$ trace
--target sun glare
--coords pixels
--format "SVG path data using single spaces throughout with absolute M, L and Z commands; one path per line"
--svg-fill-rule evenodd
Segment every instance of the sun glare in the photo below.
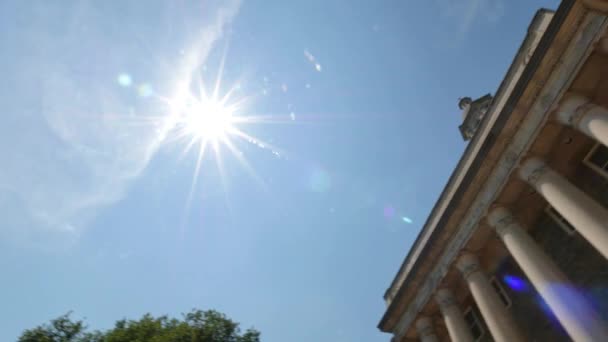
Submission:
M 195 100 L 188 103 L 181 114 L 183 115 L 183 128 L 186 134 L 197 138 L 211 141 L 215 141 L 225 139 L 227 134 L 233 129 L 233 123 L 234 119 L 232 110 L 221 103 L 217 101 L 206 99 Z
M 156 92 L 152 93 L 150 85 L 148 91 L 165 106 L 166 115 L 162 117 L 162 129 L 158 129 L 163 141 L 176 143 L 183 148 L 179 157 L 181 161 L 185 159 L 194 160 L 194 169 L 184 212 L 188 213 L 196 191 L 199 178 L 203 173 L 207 173 L 209 165 L 203 162 L 212 162 L 217 168 L 221 186 L 226 190 L 227 184 L 225 168 L 233 163 L 225 163 L 226 156 L 238 162 L 244 169 L 263 189 L 268 190 L 264 179 L 258 175 L 242 149 L 251 146 L 270 152 L 276 158 L 287 159 L 283 151 L 272 144 L 248 133 L 247 129 L 253 125 L 288 122 L 292 123 L 295 119 L 295 113 L 274 115 L 273 114 L 257 115 L 250 112 L 251 103 L 260 92 L 241 86 L 243 79 L 239 80 L 229 87 L 222 87 L 222 79 L 225 55 L 220 63 L 214 84 L 207 88 L 202 73 L 197 72 L 196 68 L 179 68 L 190 72 L 182 79 L 178 79 L 168 97 Z M 129 75 L 118 75 L 118 83 L 124 87 L 130 86 L 132 81 Z
M 282 159 L 282 152 L 278 148 L 247 133 L 244 129 L 247 125 L 280 122 L 286 119 L 269 115 L 259 116 L 245 113 L 247 106 L 254 95 L 247 96 L 241 93 L 240 82 L 231 87 L 225 92 L 221 92 L 221 79 L 223 68 L 223 61 L 213 88 L 208 90 L 199 75 L 198 80 L 188 79 L 180 84 L 171 98 L 159 97 L 168 106 L 169 112 L 166 124 L 171 137 L 177 141 L 185 143 L 182 156 L 186 155 L 192 150 L 196 150 L 196 161 L 191 185 L 186 207 L 189 208 L 203 164 L 209 150 L 213 153 L 213 158 L 218 169 L 222 184 L 225 182 L 223 154 L 227 152 L 234 157 L 259 184 L 266 188 L 264 181 L 255 171 L 239 147 L 241 142 L 246 142 L 268 151 L 277 157 Z

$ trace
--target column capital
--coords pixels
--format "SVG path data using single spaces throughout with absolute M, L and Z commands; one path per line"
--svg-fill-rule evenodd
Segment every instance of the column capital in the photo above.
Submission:
M 435 299 L 441 310 L 444 310 L 448 308 L 456 305 L 456 301 L 452 291 L 446 288 L 441 288 L 443 289 L 439 289 L 435 295 Z
M 517 224 L 516 220 L 509 210 L 503 207 L 499 207 L 492 210 L 487 216 L 487 222 L 495 229 L 498 234 L 502 236 L 510 227 Z
M 519 170 L 519 177 L 532 185 L 536 185 L 538 181 L 549 169 L 545 162 L 538 158 L 532 157 L 524 161 Z
M 434 332 L 431 318 L 427 316 L 423 316 L 418 319 L 417 320 L 415 324 L 417 333 L 421 339 L 434 335 Z
M 454 341 L 470 342 L 474 341 L 472 334 L 468 325 L 465 320 L 463 313 L 460 309 L 455 297 L 449 288 L 440 288 L 435 295 L 435 299 L 439 307 L 443 317 L 444 322 L 451 340 Z
M 580 120 L 586 110 L 580 110 L 586 105 L 590 104 L 590 100 L 582 95 L 575 94 L 567 97 L 559 106 L 556 113 L 556 116 L 559 122 L 566 125 L 577 127 Z
M 466 279 L 472 274 L 480 270 L 479 260 L 475 255 L 470 253 L 466 253 L 459 258 L 456 263 L 456 266 L 459 270 L 465 279 Z

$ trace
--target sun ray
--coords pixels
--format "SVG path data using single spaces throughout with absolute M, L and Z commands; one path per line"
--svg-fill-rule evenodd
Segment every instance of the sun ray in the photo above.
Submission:
M 192 178 L 191 193 L 192 193 L 196 187 L 197 181 L 198 183 L 198 178 L 200 175 L 201 166 L 203 161 L 207 145 L 207 141 L 203 140 L 200 145 L 199 151 L 196 162 L 193 179 Z
M 192 179 L 186 200 L 179 230 L 181 236 L 183 237 L 185 230 L 186 225 L 192 204 L 193 199 L 196 191 L 196 187 L 198 183 L 198 179 L 207 143 L 206 141 L 201 141 L 196 161 L 195 168 L 193 172 Z
M 220 87 L 223 75 L 225 64 L 226 57 L 228 49 L 228 43 L 226 43 L 222 56 L 218 70 L 218 73 L 216 79 L 215 87 L 214 87 L 212 99 L 216 100 L 218 97 Z
M 265 181 L 261 178 L 250 164 L 242 152 L 234 145 L 232 141 L 226 139 L 226 145 L 227 147 L 247 172 L 256 182 L 263 190 L 264 192 L 269 193 L 269 188 Z
M 216 160 L 216 164 L 219 175 L 222 188 L 222 196 L 225 204 L 228 209 L 230 217 L 232 217 L 233 210 L 232 209 L 232 203 L 230 202 L 228 194 L 230 189 L 228 184 L 226 178 L 223 159 L 219 149 L 219 147 L 214 147 L 215 156 Z M 225 142 L 229 140 L 225 139 L 222 141 Z
M 186 213 L 189 213 L 193 197 L 196 190 L 196 187 L 198 183 L 198 178 L 200 175 L 201 166 L 204 158 L 205 152 L 207 145 L 207 141 L 203 140 L 200 145 L 197 157 L 189 192 L 186 203 Z
M 248 98 L 249 97 L 244 97 L 237 102 L 233 103 L 229 102 L 234 93 L 238 90 L 239 90 L 239 86 L 242 82 L 244 80 L 240 79 L 232 85 L 228 91 L 219 99 L 219 103 L 223 106 L 229 106 L 236 110 L 238 109 L 239 102 Z
M 234 128 L 230 131 L 235 135 L 236 135 L 257 146 L 263 149 L 266 149 L 272 152 L 276 152 L 281 154 L 285 152 L 272 144 L 269 143 L 252 136 L 246 133 L 239 129 L 235 128 Z
M 240 111 L 242 108 L 246 107 L 246 104 L 250 103 L 254 98 L 254 96 L 242 96 L 242 97 L 230 103 L 227 102 L 228 100 L 222 104 L 225 106 L 236 112 Z
M 280 157 L 284 154 L 279 148 L 244 131 L 245 127 L 255 124 L 278 123 L 293 123 L 287 115 L 278 116 L 268 115 L 251 115 L 246 112 L 256 95 L 241 94 L 240 89 L 241 79 L 224 92 L 222 88 L 227 48 L 227 44 L 217 70 L 217 77 L 214 81 L 205 80 L 200 72 L 181 83 L 170 98 L 157 94 L 152 95 L 168 108 L 167 124 L 172 132 L 168 140 L 180 143 L 183 147 L 180 159 L 198 149 L 195 165 L 186 201 L 184 218 L 188 217 L 195 197 L 201 191 L 199 178 L 207 175 L 205 163 L 212 159 L 216 165 L 225 203 L 232 217 L 232 204 L 230 200 L 230 183 L 227 156 L 234 156 L 239 165 L 244 169 L 265 194 L 269 194 L 270 190 L 266 180 L 259 175 L 236 143 L 240 140 Z
M 293 120 L 286 115 L 250 115 L 241 117 L 236 120 L 240 123 L 247 124 L 294 124 Z
M 182 151 L 182 152 L 180 155 L 180 160 L 184 158 L 192 148 L 194 145 L 198 143 L 198 139 L 197 141 L 196 137 L 190 137 L 190 141 L 187 144 Z
M 207 94 L 205 85 L 202 77 L 199 73 L 198 78 L 198 86 L 200 94 L 199 95 L 201 99 L 206 98 L 208 98 L 208 94 Z

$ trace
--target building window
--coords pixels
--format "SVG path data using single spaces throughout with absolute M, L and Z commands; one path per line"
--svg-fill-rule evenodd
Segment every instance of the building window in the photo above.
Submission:
M 481 326 L 480 320 L 476 312 L 472 307 L 468 307 L 464 312 L 464 317 L 473 335 L 474 341 L 480 341 L 484 334 L 484 330 L 482 324 Z
M 608 178 L 608 148 L 603 145 L 598 143 L 592 148 L 585 158 L 583 162 L 589 167 L 604 177 Z
M 547 206 L 545 210 L 548 216 L 552 218 L 556 224 L 557 223 L 560 227 L 561 229 L 569 235 L 572 235 L 576 233 L 576 231 L 574 227 L 556 210 L 551 205 Z
M 511 301 L 509 297 L 504 288 L 500 282 L 495 276 L 490 279 L 490 283 L 497 293 L 500 299 L 508 309 L 511 305 Z

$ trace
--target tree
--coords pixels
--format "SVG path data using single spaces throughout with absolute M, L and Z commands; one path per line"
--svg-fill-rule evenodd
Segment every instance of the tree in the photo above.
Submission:
M 86 327 L 82 321 L 73 322 L 70 318 L 70 312 L 51 321 L 50 324 L 44 324 L 33 329 L 24 331 L 19 339 L 19 342 L 95 342 L 102 341 L 100 332 L 86 333 Z
M 213 310 L 204 311 L 194 310 L 182 316 L 182 320 L 165 316 L 156 318 L 149 314 L 144 315 L 140 320 L 120 320 L 116 322 L 114 328 L 104 332 L 87 332 L 87 326 L 81 321 L 72 321 L 69 313 L 51 321 L 50 324 L 45 324 L 32 329 L 24 331 L 18 341 L 23 342 L 260 342 L 260 333 L 254 329 L 248 329 L 242 334 L 238 323 L 228 319 L 225 315 Z

